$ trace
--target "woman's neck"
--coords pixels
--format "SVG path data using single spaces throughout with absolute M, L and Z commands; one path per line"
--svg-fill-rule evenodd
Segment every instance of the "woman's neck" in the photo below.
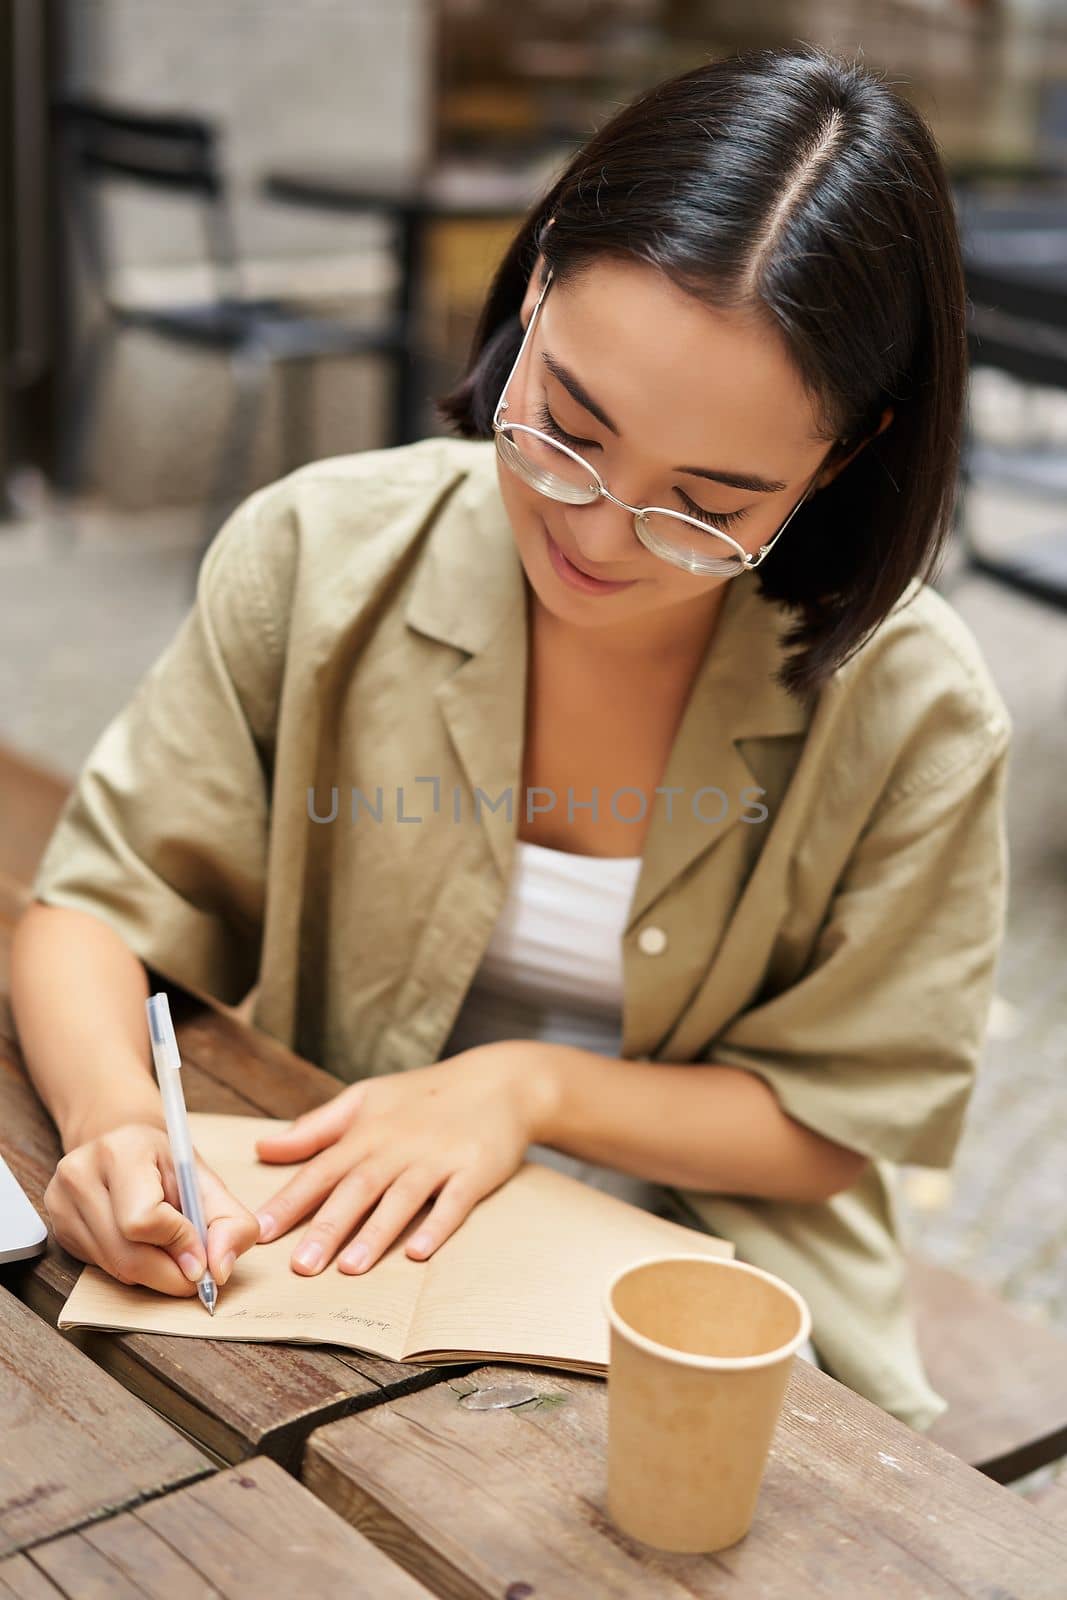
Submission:
M 707 595 L 700 596 L 700 605 L 667 607 L 642 617 L 628 618 L 614 626 L 584 627 L 559 619 L 542 605 L 532 587 L 527 583 L 527 621 L 541 648 L 570 661 L 576 667 L 602 671 L 607 667 L 615 677 L 631 670 L 645 674 L 650 668 L 659 672 L 675 670 L 683 676 L 694 671 L 703 659 L 716 630 L 727 589 L 725 582 Z

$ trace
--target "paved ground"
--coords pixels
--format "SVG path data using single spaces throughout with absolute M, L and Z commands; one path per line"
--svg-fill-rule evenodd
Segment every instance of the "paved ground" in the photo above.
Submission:
M 913 1237 L 929 1254 L 990 1284 L 1029 1315 L 1067 1328 L 1067 1215 L 1063 1204 L 1067 1163 L 1067 808 L 1067 613 L 1057 613 L 967 572 L 954 552 L 938 585 L 974 630 L 1011 712 L 1015 730 L 1007 803 L 1011 861 L 1009 924 L 985 1057 L 961 1149 L 951 1175 L 912 1167 L 901 1170 L 901 1200 Z M 0 530 L 0 740 L 73 775 L 100 730 L 171 635 L 190 600 L 197 524 L 187 512 L 115 515 L 89 505 L 80 508 L 69 539 L 58 529 L 32 479 L 22 484 L 24 516 Z M 986 491 L 972 501 L 978 533 L 1054 524 L 1067 514 Z

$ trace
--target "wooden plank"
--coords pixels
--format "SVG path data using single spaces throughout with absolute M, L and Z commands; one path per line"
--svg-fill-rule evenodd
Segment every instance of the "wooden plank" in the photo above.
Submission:
M 1026 1497 L 1043 1515 L 1051 1518 L 1067 1532 L 1067 1473 L 1058 1480 L 1045 1486 Z
M 931 1383 L 950 1403 L 950 1408 L 929 1430 L 930 1438 L 1002 1483 L 1024 1476 L 1067 1453 L 1067 1334 L 1025 1318 L 990 1289 L 913 1252 L 908 1263 L 910 1289 L 915 1306 L 918 1342 Z
M 16 1555 L 0 1560 L 0 1600 L 57 1600 L 61 1593 L 49 1579 L 26 1556 Z
M 0 1555 L 6 1555 L 214 1471 L 212 1464 L 201 1452 L 70 1345 L 0 1285 L 0 1424 L 4 1446 L 0 1450 Z
M 91 1594 L 122 1600 L 174 1600 L 178 1596 L 209 1594 L 223 1600 L 246 1600 L 249 1595 L 373 1596 L 375 1600 L 429 1600 L 429 1592 L 373 1544 L 333 1513 L 268 1457 L 258 1457 L 149 1503 L 34 1548 L 28 1554 L 0 1563 L 0 1596 L 16 1595 L 28 1600 L 84 1599 Z
M 503 1364 L 317 1430 L 308 1441 L 301 1476 L 317 1496 L 396 1557 L 413 1575 L 450 1600 L 495 1600 L 502 1595 L 611 1595 L 614 1600 L 689 1600 L 726 1594 L 741 1600 L 793 1600 L 802 1593 L 850 1600 L 859 1595 L 895 1600 L 1023 1595 L 1029 1600 L 1063 1600 L 1067 1534 L 1023 1500 L 804 1361 L 795 1362 L 752 1527 L 745 1539 L 716 1555 L 674 1555 L 633 1540 L 614 1527 L 605 1504 L 607 1385 L 601 1380 Z M 518 1381 L 532 1385 L 539 1398 L 511 1409 L 473 1411 L 461 1403 L 464 1390 Z
M 73 1329 L 62 1335 L 135 1394 L 166 1416 L 213 1455 L 230 1464 L 263 1453 L 287 1465 L 296 1462 L 307 1434 L 319 1424 L 452 1376 L 457 1369 L 394 1363 L 333 1346 L 222 1341 Z M 338 1081 L 230 1015 L 197 1006 L 173 989 L 176 1029 L 185 1064 L 189 1109 L 290 1117 L 337 1092 Z M 46 1222 L 43 1196 L 62 1151 L 54 1128 L 27 1076 L 17 1044 L 0 1034 L 0 1151 Z M 50 1234 L 47 1252 L 35 1261 L 10 1267 L 7 1286 L 53 1326 L 83 1264 L 58 1246 Z

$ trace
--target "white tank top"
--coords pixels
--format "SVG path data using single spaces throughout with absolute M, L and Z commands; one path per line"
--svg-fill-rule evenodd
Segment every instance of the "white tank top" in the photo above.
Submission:
M 603 858 L 569 853 L 518 839 L 507 897 L 482 960 L 442 1052 L 444 1056 L 500 1038 L 530 1038 L 570 1044 L 614 1056 L 620 1054 L 622 1030 L 622 937 L 641 866 L 641 857 Z
M 622 1054 L 622 938 L 641 865 L 641 857 L 597 858 L 552 849 L 517 839 L 509 892 L 477 972 L 441 1053 L 442 1058 L 500 1039 L 535 1039 L 576 1046 L 613 1057 Z M 587 1162 L 552 1147 L 531 1143 L 526 1156 L 658 1214 L 678 1217 L 665 1188 L 619 1170 Z

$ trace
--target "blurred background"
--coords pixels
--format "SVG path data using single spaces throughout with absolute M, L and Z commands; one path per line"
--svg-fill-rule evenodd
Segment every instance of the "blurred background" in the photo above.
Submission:
M 0 12 L 0 876 L 17 887 L 28 882 L 62 794 L 102 728 L 173 633 L 190 602 L 199 555 L 232 502 L 293 466 L 318 457 L 404 442 L 439 430 L 430 403 L 460 371 L 487 279 L 519 216 L 572 150 L 614 106 L 665 75 L 742 47 L 815 42 L 883 73 L 930 118 L 950 171 L 968 262 L 972 362 L 967 448 L 953 545 L 937 585 L 975 631 L 1016 723 L 1008 804 L 1012 870 L 1009 927 L 981 1079 L 954 1172 L 901 1169 L 900 1206 L 924 1251 L 994 1288 L 1025 1316 L 1067 1329 L 1067 983 L 1067 448 L 1067 7 L 1062 0 L 734 0 L 387 0 L 6 0 Z

